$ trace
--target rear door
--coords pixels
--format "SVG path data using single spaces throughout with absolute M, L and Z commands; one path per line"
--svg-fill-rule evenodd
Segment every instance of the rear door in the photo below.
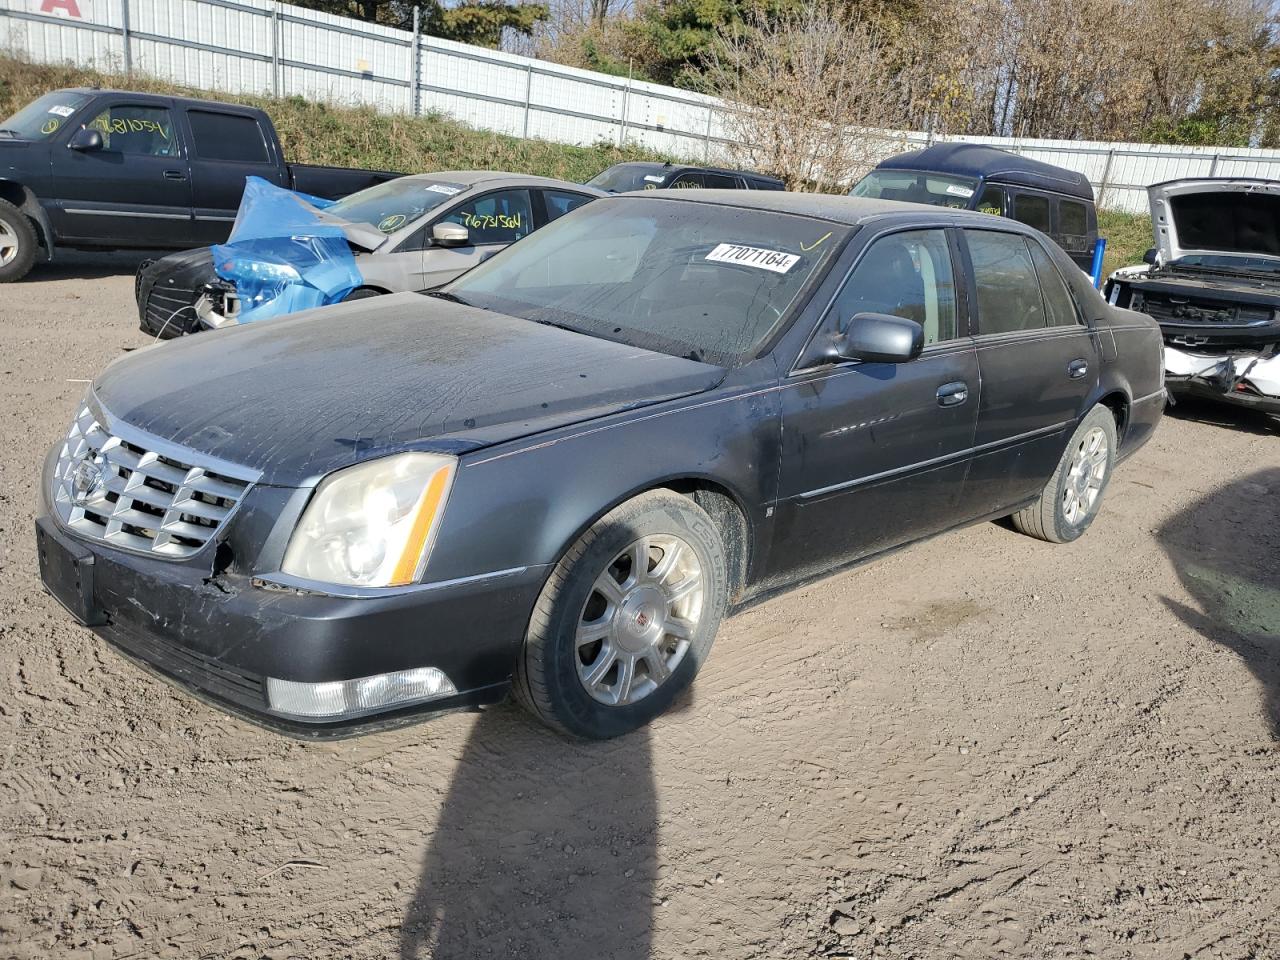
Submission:
M 995 230 L 964 229 L 970 284 L 974 294 L 977 358 L 982 383 L 973 461 L 966 486 L 966 512 L 975 517 L 1017 505 L 1039 494 L 1055 468 L 1069 434 L 1078 420 L 1097 374 L 1098 360 L 1090 333 L 1054 259 L 1035 237 Z
M 854 315 L 864 312 L 886 313 L 920 322 L 925 331 L 925 349 L 915 361 L 898 364 L 853 361 L 805 366 L 792 373 L 782 394 L 782 458 L 777 533 L 770 560 L 775 572 L 818 570 L 900 544 L 954 524 L 959 507 L 977 420 L 979 381 L 975 348 L 966 331 L 964 299 L 959 293 L 959 251 L 944 227 L 895 231 L 872 240 L 822 321 L 817 337 L 842 329 Z
M 72 150 L 61 144 L 50 152 L 54 201 L 49 207 L 57 234 L 66 242 L 80 241 L 115 246 L 192 246 L 192 209 L 189 166 L 180 132 L 175 123 L 174 111 L 168 100 L 139 100 L 124 95 L 103 97 L 82 125 L 102 134 L 103 149 L 94 151 Z
M 282 159 L 277 156 L 277 143 L 261 116 L 251 111 L 200 106 L 182 110 L 188 134 L 195 227 L 201 244 L 225 241 L 234 221 L 248 176 L 257 176 L 277 185 L 287 187 Z

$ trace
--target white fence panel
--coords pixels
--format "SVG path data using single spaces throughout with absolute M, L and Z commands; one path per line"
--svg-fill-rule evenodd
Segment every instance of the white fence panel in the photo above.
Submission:
M 366 105 L 384 112 L 440 111 L 476 128 L 573 144 L 628 143 L 700 162 L 725 157 L 728 143 L 723 105 L 713 98 L 672 88 L 576 69 L 290 6 L 273 0 L 78 0 L 50 5 L 41 0 L 0 0 L 0 46 L 38 62 L 83 64 L 107 71 L 133 70 L 197 88 L 241 94 L 295 95 L 347 105 Z M 1280 177 L 1280 150 L 975 137 L 936 139 L 986 143 L 1083 173 L 1092 181 L 1101 206 L 1145 212 L 1147 185 L 1187 176 Z M 923 133 L 887 131 L 878 137 L 885 154 L 931 142 Z

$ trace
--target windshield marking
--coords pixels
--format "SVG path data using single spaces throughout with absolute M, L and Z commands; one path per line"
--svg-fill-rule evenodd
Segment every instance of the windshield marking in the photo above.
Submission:
M 729 243 L 721 243 L 705 256 L 704 260 L 747 266 L 783 274 L 787 273 L 800 259 L 799 255 L 767 249 Z

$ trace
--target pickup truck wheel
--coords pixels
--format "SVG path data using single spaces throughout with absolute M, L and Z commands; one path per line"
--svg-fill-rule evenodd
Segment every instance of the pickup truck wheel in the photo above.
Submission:
M 562 732 L 595 740 L 615 737 L 637 729 L 664 712 L 693 679 L 708 654 L 727 604 L 728 580 L 725 550 L 713 519 L 690 499 L 669 490 L 649 491 L 616 508 L 588 529 L 553 569 L 534 608 L 514 679 L 515 696 L 541 721 Z
M 20 279 L 28 273 L 34 262 L 37 253 L 38 243 L 35 231 L 29 219 L 17 208 L 7 201 L 0 200 L 0 282 L 12 282 Z
M 1113 413 L 1103 405 L 1097 405 L 1083 419 L 1073 434 L 1056 470 L 1036 503 L 1012 515 L 1012 523 L 1021 532 L 1052 543 L 1070 542 L 1080 537 L 1096 517 L 1114 466 L 1117 447 L 1117 431 Z

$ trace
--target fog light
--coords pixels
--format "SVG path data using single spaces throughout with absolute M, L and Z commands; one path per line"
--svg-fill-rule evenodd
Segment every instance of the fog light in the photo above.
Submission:
M 302 717 L 324 718 L 364 713 L 384 707 L 420 702 L 455 694 L 456 687 L 443 672 L 433 667 L 423 667 L 343 681 L 305 683 L 269 678 L 266 683 L 269 706 L 275 712 Z

